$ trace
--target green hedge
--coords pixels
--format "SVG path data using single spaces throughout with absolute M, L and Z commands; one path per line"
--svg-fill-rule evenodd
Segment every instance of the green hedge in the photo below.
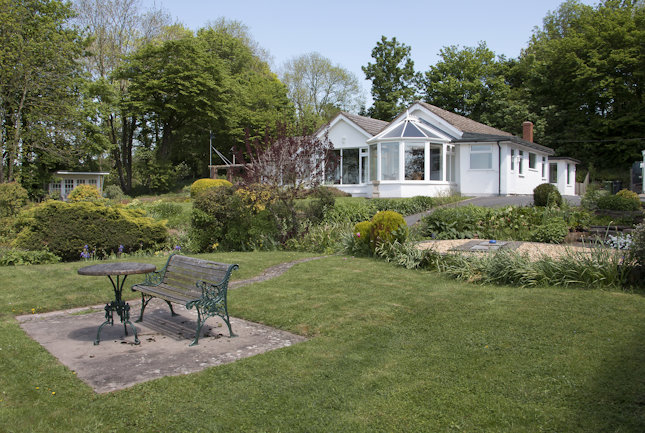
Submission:
M 101 203 L 87 202 L 68 203 L 57 201 L 48 201 L 22 214 L 18 223 L 20 231 L 15 242 L 17 247 L 28 250 L 41 250 L 46 249 L 66 261 L 78 260 L 86 244 L 89 250 L 96 252 L 95 256 L 107 255 L 117 252 L 122 245 L 125 252 L 135 251 L 141 249 L 157 249 L 166 241 L 168 231 L 164 224 L 144 216 L 141 211 L 109 206 Z
M 385 198 L 363 199 L 359 198 L 337 199 L 333 207 L 329 207 L 325 213 L 324 221 L 329 222 L 352 222 L 354 223 L 371 219 L 377 212 L 389 210 L 405 215 L 409 215 L 419 213 L 425 211 L 441 204 L 459 200 L 455 197 L 439 198 L 420 196 L 409 198 Z

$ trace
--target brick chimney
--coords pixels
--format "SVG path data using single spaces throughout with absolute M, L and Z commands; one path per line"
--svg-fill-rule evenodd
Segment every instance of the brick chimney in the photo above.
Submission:
M 524 123 L 523 121 L 523 139 L 530 142 L 533 142 L 533 123 L 529 121 L 525 121 Z

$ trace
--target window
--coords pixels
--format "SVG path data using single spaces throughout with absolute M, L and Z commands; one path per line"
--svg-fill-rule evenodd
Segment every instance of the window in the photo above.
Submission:
M 365 183 L 369 181 L 369 175 L 368 150 L 366 149 L 360 149 L 361 167 L 361 174 L 360 183 Z
M 567 185 L 571 185 L 571 175 L 572 171 L 571 168 L 571 164 L 567 164 L 566 169 L 567 167 Z
M 378 158 L 378 154 L 377 152 L 378 146 L 375 144 L 369 146 L 369 179 L 373 180 L 378 180 L 378 175 L 377 171 L 378 167 L 377 164 Z
M 529 152 L 529 169 L 536 169 L 536 154 L 534 153 Z
M 521 176 L 523 173 L 523 160 L 524 152 L 520 150 L 519 152 L 518 171 Z
M 64 197 L 67 197 L 70 192 L 74 189 L 74 180 L 72 179 L 65 179 L 64 182 L 64 191 L 63 193 Z
M 541 166 L 542 174 L 541 172 L 542 178 L 544 178 L 546 177 L 546 157 L 542 157 L 542 168 Z
M 441 147 L 431 147 L 430 152 L 430 180 L 442 180 L 441 159 Z
M 447 171 L 446 176 L 446 180 L 450 182 L 455 182 L 456 178 L 455 169 L 455 162 L 456 158 L 455 157 L 454 146 L 448 144 L 447 148 L 446 161 L 446 169 Z
M 331 163 L 327 167 L 325 171 L 325 183 L 330 184 L 340 184 L 341 178 L 341 166 L 342 162 L 340 150 L 333 150 L 332 152 Z
M 343 149 L 342 152 L 342 167 L 341 165 L 342 173 L 342 184 L 359 184 L 359 149 Z
M 381 143 L 381 180 L 399 180 L 399 143 Z
M 513 171 L 515 170 L 515 149 L 510 149 L 510 170 Z
M 405 143 L 405 180 L 425 180 L 425 143 Z
M 492 145 L 471 145 L 470 154 L 470 169 L 492 169 Z
M 557 164 L 555 163 L 550 163 L 549 166 L 549 182 L 554 184 L 558 182 L 557 176 L 558 178 L 557 169 Z
M 81 185 L 86 183 L 85 179 L 77 179 L 76 182 L 77 185 Z
M 61 188 L 61 181 L 59 180 L 55 181 L 52 181 L 50 189 L 50 193 L 53 195 L 54 193 L 56 196 L 60 196 Z

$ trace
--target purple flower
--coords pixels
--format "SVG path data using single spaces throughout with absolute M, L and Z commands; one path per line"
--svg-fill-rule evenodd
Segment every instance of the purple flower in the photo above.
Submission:
M 180 251 L 181 249 L 182 248 L 178 245 L 177 244 L 174 248 L 175 251 Z
M 123 245 L 119 245 L 118 252 L 121 253 L 124 251 L 124 247 Z

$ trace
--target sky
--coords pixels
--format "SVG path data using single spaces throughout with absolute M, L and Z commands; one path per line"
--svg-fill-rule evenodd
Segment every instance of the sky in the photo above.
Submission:
M 396 37 L 398 41 L 411 47 L 411 55 L 417 71 L 425 71 L 438 61 L 441 48 L 448 45 L 475 46 L 484 40 L 489 48 L 497 54 L 511 58 L 518 57 L 522 49 L 526 47 L 535 27 L 540 27 L 547 12 L 556 10 L 563 0 L 469 0 L 400 2 L 376 0 L 341 1 L 277 0 L 144 0 L 144 5 L 155 5 L 164 9 L 175 19 L 195 31 L 220 17 L 240 21 L 248 27 L 253 38 L 272 55 L 272 70 L 278 73 L 285 61 L 306 53 L 317 52 L 356 75 L 369 102 L 370 83 L 360 68 L 372 61 L 371 52 L 382 36 Z M 583 0 L 584 4 L 595 5 L 597 1 Z

